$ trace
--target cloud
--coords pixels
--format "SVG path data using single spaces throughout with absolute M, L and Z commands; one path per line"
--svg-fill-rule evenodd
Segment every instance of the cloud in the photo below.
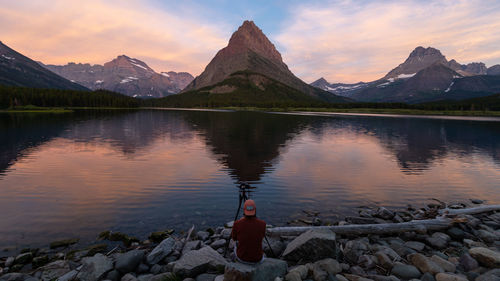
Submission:
M 229 28 L 223 24 L 216 25 L 208 18 L 186 13 L 187 9 L 166 9 L 144 1 L 120 1 L 112 0 L 106 1 L 96 0 L 78 1 L 56 0 L 50 2 L 39 0 L 19 0 L 15 1 L 6 1 L 0 8 L 0 38 L 6 44 L 33 59 L 52 64 L 64 64 L 70 61 L 102 64 L 121 54 L 126 54 L 143 60 L 157 71 L 188 71 L 194 74 L 199 74 L 217 50 L 225 46 L 227 42 Z
M 274 36 L 282 48 L 285 61 L 298 76 L 310 82 L 323 76 L 331 82 L 346 82 L 371 81 L 380 78 L 393 68 L 402 63 L 413 49 L 418 46 L 430 46 L 440 49 L 449 60 L 453 58 L 462 63 L 482 61 L 489 65 L 500 63 L 500 1 L 416 1 L 349 1 L 345 0 L 318 4 L 304 4 L 292 7 L 289 18 L 280 33 Z

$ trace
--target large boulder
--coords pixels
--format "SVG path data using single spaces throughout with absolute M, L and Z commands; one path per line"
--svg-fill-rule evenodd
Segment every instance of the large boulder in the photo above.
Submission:
M 261 264 L 251 265 L 239 263 L 231 263 L 227 264 L 225 268 L 224 281 L 254 281 L 269 280 L 273 280 L 277 277 L 283 277 L 287 272 L 287 263 L 283 260 L 267 258 Z
M 143 250 L 133 250 L 131 251 L 117 255 L 116 260 L 115 267 L 120 273 L 124 274 L 135 271 L 138 266 L 141 262 L 145 254 Z
M 175 244 L 175 240 L 173 238 L 169 237 L 161 242 L 160 244 L 155 247 L 147 257 L 147 262 L 151 265 L 155 264 L 159 262 L 171 253 Z
M 284 259 L 297 262 L 299 260 L 304 262 L 311 261 L 315 261 L 326 258 L 335 257 L 336 245 L 336 237 L 335 233 L 327 229 L 312 229 L 302 234 L 289 243 L 282 255 Z
M 480 263 L 487 267 L 493 268 L 500 267 L 500 253 L 496 251 L 491 250 L 487 248 L 480 247 L 476 247 L 469 250 L 469 254 L 474 258 Z
M 97 281 L 104 277 L 106 273 L 113 269 L 113 261 L 108 257 L 98 253 L 92 257 L 84 258 L 82 264 L 82 268 L 77 276 L 80 281 Z
M 198 250 L 188 252 L 181 257 L 175 264 L 173 268 L 173 272 L 183 277 L 194 277 L 209 270 L 215 270 L 224 268 L 227 263 L 225 259 L 216 251 L 210 247 L 205 247 Z
M 57 279 L 69 272 L 71 271 L 71 269 L 68 261 L 60 260 L 53 262 L 39 268 L 37 271 L 41 272 L 40 279 L 40 280 L 44 281 L 48 281 Z

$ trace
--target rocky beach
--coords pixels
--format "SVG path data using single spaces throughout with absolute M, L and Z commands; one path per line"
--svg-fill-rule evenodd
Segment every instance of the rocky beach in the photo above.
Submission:
M 263 240 L 263 247 L 267 257 L 261 264 L 253 266 L 234 262 L 233 243 L 230 239 L 231 223 L 216 228 L 198 229 L 194 226 L 186 232 L 178 233 L 169 230 L 152 233 L 145 241 L 121 233 L 106 231 L 98 235 L 95 243 L 88 246 L 79 245 L 78 238 L 52 242 L 46 248 L 24 249 L 12 256 L 0 258 L 0 281 L 71 281 L 75 280 L 88 281 L 108 280 L 115 281 L 166 281 L 170 280 L 199 281 L 245 280 L 296 281 L 305 280 L 376 281 L 418 280 L 433 281 L 481 281 L 500 280 L 500 205 L 485 205 L 481 200 L 473 199 L 468 202 L 448 204 L 434 199 L 420 208 L 409 206 L 402 210 L 392 210 L 382 207 L 360 207 L 358 216 L 348 216 L 337 222 L 323 222 L 318 212 L 304 210 L 304 217 L 287 223 L 286 227 L 268 227 L 268 243 Z

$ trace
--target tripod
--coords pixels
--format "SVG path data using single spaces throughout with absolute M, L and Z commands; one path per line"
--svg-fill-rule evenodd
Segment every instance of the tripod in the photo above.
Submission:
M 249 199 L 249 197 L 252 191 L 256 187 L 251 187 L 248 183 L 244 182 L 240 182 L 239 189 L 239 201 L 238 208 L 233 221 L 233 226 L 234 228 L 234 223 L 238 218 L 242 203 Z M 276 257 L 273 250 L 272 249 L 271 245 L 266 236 L 264 236 L 265 239 L 274 258 L 275 257 Z M 227 251 L 231 237 L 226 244 L 225 250 L 224 252 L 224 256 L 226 256 Z

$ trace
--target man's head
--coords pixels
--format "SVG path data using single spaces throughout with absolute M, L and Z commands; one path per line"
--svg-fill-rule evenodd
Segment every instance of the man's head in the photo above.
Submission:
M 246 200 L 244 204 L 244 215 L 248 217 L 251 217 L 256 216 L 256 205 L 254 201 L 250 199 L 248 200 Z

